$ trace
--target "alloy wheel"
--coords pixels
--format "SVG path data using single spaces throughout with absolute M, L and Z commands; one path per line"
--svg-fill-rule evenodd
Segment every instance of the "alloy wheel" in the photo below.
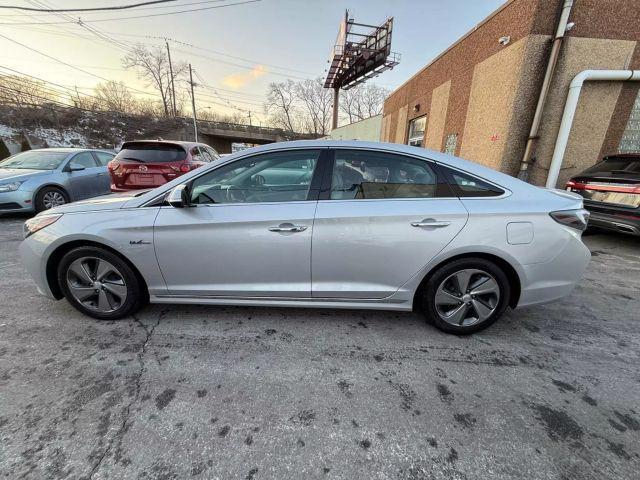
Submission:
M 99 313 L 109 313 L 118 310 L 124 303 L 127 297 L 127 287 L 123 275 L 110 263 L 102 259 L 94 257 L 82 257 L 72 262 L 69 266 L 66 277 L 67 286 L 74 299 L 84 306 Z
M 470 326 L 487 320 L 497 309 L 500 299 L 500 286 L 492 275 L 480 269 L 464 269 L 456 272 L 445 279 L 436 290 L 435 301 L 436 311 L 442 320 L 454 326 Z
M 43 196 L 43 204 L 46 210 L 58 206 L 66 204 L 66 199 L 62 193 L 58 191 L 53 190 L 51 191 L 47 191 Z

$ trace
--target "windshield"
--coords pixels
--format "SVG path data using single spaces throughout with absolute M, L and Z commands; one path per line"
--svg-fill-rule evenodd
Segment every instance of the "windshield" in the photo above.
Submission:
M 609 157 L 584 171 L 584 174 L 608 173 L 621 174 L 640 174 L 640 158 L 636 157 Z
M 141 143 L 139 144 L 125 144 L 120 152 L 116 156 L 114 160 L 127 162 L 150 163 L 159 163 L 178 162 L 182 161 L 186 158 L 187 154 L 184 148 L 179 145 L 162 143 Z
M 46 170 L 53 170 L 59 167 L 68 155 L 67 152 L 30 151 L 29 151 L 17 154 L 6 159 L 0 163 L 0 168 L 11 169 L 23 169 Z

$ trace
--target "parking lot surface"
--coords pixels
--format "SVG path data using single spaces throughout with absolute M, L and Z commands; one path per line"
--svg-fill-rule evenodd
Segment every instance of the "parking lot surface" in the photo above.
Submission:
M 102 323 L 80 315 L 65 302 L 53 302 L 39 296 L 16 256 L 24 218 L 0 218 L 0 475 L 6 478 L 179 479 L 295 479 L 318 478 L 361 479 L 604 479 L 638 478 L 640 451 L 640 241 L 631 237 L 598 234 L 584 238 L 594 254 L 585 279 L 571 296 L 554 304 L 508 312 L 502 320 L 484 332 L 466 337 L 447 336 L 424 322 L 420 315 L 386 312 L 180 306 L 149 306 L 134 318 Z

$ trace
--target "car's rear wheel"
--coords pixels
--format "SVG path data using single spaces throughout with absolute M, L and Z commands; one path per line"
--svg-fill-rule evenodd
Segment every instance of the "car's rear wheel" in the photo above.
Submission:
M 65 254 L 58 267 L 58 281 L 64 295 L 71 305 L 81 312 L 97 319 L 108 320 L 117 319 L 134 313 L 144 304 L 146 297 L 144 288 L 133 269 L 119 256 L 107 250 L 97 247 L 78 247 Z
M 66 204 L 69 200 L 67 194 L 61 189 L 57 187 L 43 187 L 37 194 L 35 200 L 35 211 L 40 212 L 52 208 Z
M 448 333 L 467 334 L 479 331 L 493 324 L 504 312 L 508 305 L 510 290 L 508 278 L 502 269 L 493 262 L 482 258 L 463 258 L 445 264 L 431 275 L 423 291 L 423 306 L 426 314 L 436 327 Z

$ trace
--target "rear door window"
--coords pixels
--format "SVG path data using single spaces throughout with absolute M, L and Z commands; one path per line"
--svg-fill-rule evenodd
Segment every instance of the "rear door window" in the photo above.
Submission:
M 161 163 L 178 162 L 182 161 L 186 158 L 187 154 L 185 150 L 182 146 L 176 144 L 158 143 L 142 143 L 138 144 L 125 144 L 119 153 L 115 157 L 116 160 L 127 161 L 142 163 Z
M 105 166 L 114 158 L 114 154 L 109 153 L 105 152 L 94 152 L 94 154 L 97 158 L 98 162 L 101 166 Z
M 335 150 L 330 199 L 335 200 L 408 198 L 434 198 L 451 197 L 452 193 L 445 180 L 440 178 L 432 165 L 427 161 L 390 153 L 364 150 L 339 150 Z

